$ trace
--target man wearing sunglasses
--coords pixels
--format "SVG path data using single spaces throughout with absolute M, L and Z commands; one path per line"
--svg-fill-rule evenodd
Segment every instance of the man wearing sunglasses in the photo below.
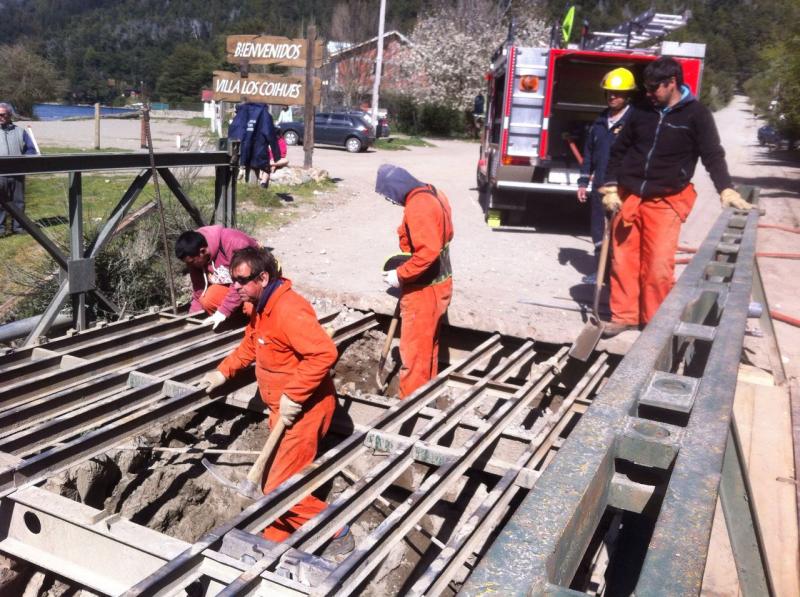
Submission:
M 267 249 L 250 247 L 235 251 L 231 263 L 231 275 L 234 287 L 242 300 L 254 307 L 241 344 L 202 380 L 209 393 L 254 363 L 260 395 L 268 408 L 270 430 L 280 418 L 287 428 L 276 450 L 275 457 L 264 481 L 263 490 L 265 494 L 313 462 L 319 442 L 329 430 L 336 404 L 334 385 L 329 372 L 338 357 L 337 347 L 319 322 L 312 306 L 292 289 L 291 281 L 281 276 L 277 261 Z M 279 542 L 327 507 L 326 503 L 309 494 L 264 530 L 264 538 Z M 348 541 L 352 550 L 353 538 L 346 526 L 335 537 L 341 550 Z
M 37 155 L 36 148 L 27 132 L 13 123 L 13 109 L 10 104 L 3 102 L 0 105 L 0 157 L 28 155 Z M 5 235 L 6 221 L 6 210 L 2 207 L 7 203 L 12 203 L 19 211 L 24 211 L 24 188 L 25 176 L 5 176 L 0 178 L 0 236 Z M 12 218 L 11 226 L 13 234 L 19 234 L 25 231 L 16 220 Z
M 648 323 L 674 284 L 674 260 L 681 224 L 687 219 L 697 195 L 691 182 L 698 158 L 702 160 L 720 197 L 722 208 L 748 209 L 752 207 L 733 188 L 720 138 L 711 112 L 697 100 L 683 82 L 681 65 L 672 57 L 661 57 L 646 66 L 643 77 L 646 93 L 653 107 L 634 110 L 627 124 L 612 147 L 605 184 L 600 190 L 606 210 L 617 213 L 612 223 L 612 262 L 610 292 L 611 322 L 605 325 L 604 337 L 610 337 L 628 329 L 636 329 Z

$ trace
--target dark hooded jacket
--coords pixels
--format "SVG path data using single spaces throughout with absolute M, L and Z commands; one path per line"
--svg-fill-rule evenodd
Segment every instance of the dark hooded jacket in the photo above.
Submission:
M 402 168 L 394 165 L 384 164 L 379 167 L 377 175 L 375 191 L 385 197 L 390 201 L 398 205 L 405 205 L 405 201 L 407 196 L 413 189 L 426 186 L 410 174 L 409 172 Z
M 605 184 L 609 185 L 616 184 L 628 191 L 645 199 L 673 195 L 682 191 L 691 181 L 699 157 L 702 161 L 718 192 L 732 185 L 719 135 L 711 112 L 684 88 L 684 94 L 680 102 L 670 108 L 647 107 L 631 108 L 632 112 L 612 147 Z
M 272 155 L 275 162 L 281 159 L 282 155 L 278 142 L 278 136 L 271 116 L 265 105 L 253 103 L 244 103 L 238 106 L 236 115 L 229 128 L 228 135 L 228 140 L 237 140 L 241 141 L 240 152 L 240 164 L 244 167 L 265 170 L 269 164 L 267 149 L 271 149 Z

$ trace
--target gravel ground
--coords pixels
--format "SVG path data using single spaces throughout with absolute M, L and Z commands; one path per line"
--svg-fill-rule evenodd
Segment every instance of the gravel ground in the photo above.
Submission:
M 413 148 L 409 151 L 374 151 L 353 155 L 340 148 L 315 147 L 314 166 L 326 169 L 339 183 L 335 191 L 319 198 L 316 209 L 279 230 L 264 230 L 260 235 L 278 254 L 290 279 L 305 293 L 353 306 L 391 314 L 395 299 L 383 287 L 380 270 L 384 257 L 396 251 L 396 228 L 402 218 L 401 209 L 379 198 L 373 191 L 375 172 L 381 163 L 396 163 L 447 193 L 453 207 L 456 236 L 452 246 L 455 292 L 449 315 L 450 324 L 561 343 L 572 341 L 583 326 L 582 315 L 570 310 L 519 303 L 524 300 L 564 305 L 590 300 L 592 288 L 579 281 L 593 267 L 586 227 L 587 212 L 576 212 L 558 229 L 548 226 L 531 233 L 497 232 L 486 227 L 477 200 L 474 175 L 478 152 L 477 143 L 434 140 L 435 147 Z M 759 125 L 744 97 L 738 95 L 729 106 L 715 114 L 732 175 L 737 183 L 759 185 L 767 214 L 762 221 L 797 226 L 800 219 L 798 165 L 783 154 L 756 145 L 756 131 Z M 760 265 L 772 307 L 800 317 L 796 299 L 799 263 L 794 261 L 761 258 Z M 704 169 L 699 164 L 695 179 L 699 196 L 693 211 L 681 234 L 681 243 L 697 247 L 720 211 L 717 196 Z M 32 122 L 40 144 L 90 147 L 93 141 L 93 121 Z M 101 145 L 138 150 L 139 122 L 135 120 L 103 120 Z M 162 150 L 174 149 L 175 135 L 196 136 L 199 130 L 175 119 L 154 119 L 153 127 L 155 146 Z M 776 328 L 787 369 L 796 377 L 800 360 L 800 334 L 797 329 L 776 321 Z M 759 251 L 798 251 L 797 235 L 766 229 L 759 232 Z M 599 346 L 615 352 L 624 352 L 638 335 L 633 331 Z M 289 147 L 291 164 L 302 165 L 303 148 Z

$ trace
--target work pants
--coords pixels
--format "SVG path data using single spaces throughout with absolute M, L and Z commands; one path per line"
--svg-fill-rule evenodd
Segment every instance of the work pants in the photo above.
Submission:
M 224 301 L 230 290 L 229 285 L 217 284 L 211 284 L 201 296 L 199 300 L 201 305 L 208 315 L 210 315 L 217 311 Z M 248 318 L 251 314 L 254 306 L 248 302 L 242 303 L 242 311 Z
M 24 200 L 24 176 L 19 176 L 15 177 L 0 177 L 0 233 L 4 232 L 5 228 L 6 212 L 4 208 L 5 203 L 11 203 L 19 210 L 24 212 L 25 203 Z M 16 219 L 12 217 L 12 232 L 23 232 L 24 230 Z
M 437 375 L 438 367 L 439 332 L 442 320 L 450 303 L 452 295 L 452 277 L 442 282 L 424 287 L 404 289 L 400 301 L 401 326 L 400 353 L 402 364 L 399 375 L 399 397 L 403 399 Z
M 335 407 L 335 399 L 331 394 L 320 400 L 301 416 L 292 427 L 286 428 L 283 437 L 277 447 L 275 455 L 263 485 L 264 495 L 268 493 L 312 463 L 316 455 L 319 442 L 327 432 L 331 424 Z M 327 503 L 312 495 L 308 495 L 279 517 L 263 531 L 264 538 L 277 542 L 282 542 L 297 529 L 327 507 Z M 273 429 L 279 418 L 277 410 L 270 413 L 270 429 Z
M 648 324 L 674 284 L 675 253 L 677 248 L 681 224 L 688 216 L 697 195 L 691 183 L 681 192 L 674 195 L 646 200 L 631 194 L 622 194 L 623 206 L 612 221 L 612 264 L 610 282 L 610 307 L 612 322 L 630 325 Z

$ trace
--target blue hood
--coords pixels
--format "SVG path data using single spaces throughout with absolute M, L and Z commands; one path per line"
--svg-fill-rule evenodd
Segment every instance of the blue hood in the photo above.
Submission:
M 405 201 L 409 192 L 418 187 L 424 186 L 424 184 L 412 176 L 409 172 L 402 168 L 394 165 L 384 164 L 379 167 L 376 182 L 375 191 L 383 196 L 392 203 L 399 205 L 405 205 Z

